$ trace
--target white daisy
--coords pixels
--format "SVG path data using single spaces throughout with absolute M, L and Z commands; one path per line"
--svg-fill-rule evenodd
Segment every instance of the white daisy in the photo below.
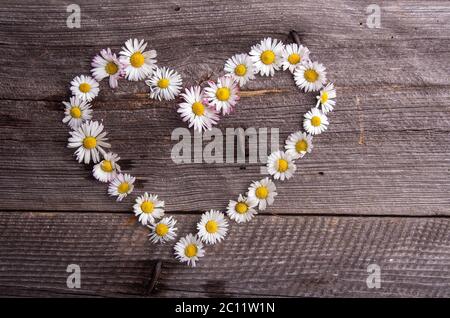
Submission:
M 110 152 L 103 155 L 104 159 L 93 167 L 93 176 L 98 180 L 102 182 L 111 182 L 115 177 L 116 179 L 117 174 L 121 172 L 121 168 L 117 163 L 121 158 L 115 153 Z
M 128 174 L 124 174 L 120 173 L 110 183 L 108 187 L 108 194 L 111 196 L 117 196 L 117 201 L 121 201 L 129 194 L 133 191 L 136 178 Z
M 285 147 L 286 153 L 292 157 L 292 158 L 297 159 L 302 158 L 306 153 L 310 153 L 313 148 L 313 144 L 312 141 L 313 137 L 305 132 L 298 131 L 298 132 L 293 133 L 287 138 Z
M 333 83 L 328 83 L 325 88 L 323 88 L 320 92 L 320 96 L 315 97 L 318 99 L 317 106 L 321 103 L 321 108 L 323 113 L 326 114 L 334 109 L 334 107 L 336 103 L 334 99 L 336 98 L 336 91 L 334 87 Z
M 213 82 L 209 82 L 209 87 L 205 87 L 205 95 L 210 106 L 213 106 L 219 113 L 221 110 L 223 115 L 228 114 L 231 112 L 239 99 L 238 93 L 239 89 L 238 84 L 232 76 L 226 75 L 218 79 L 217 84 Z
M 267 169 L 270 175 L 272 175 L 275 180 L 279 180 L 283 181 L 291 178 L 296 170 L 296 166 L 294 162 L 292 157 L 282 151 L 275 151 L 268 157 L 267 164 Z
M 124 66 L 125 77 L 131 81 L 137 81 L 142 80 L 151 75 L 153 71 L 156 66 L 156 59 L 155 59 L 157 55 L 155 50 L 145 51 L 147 44 L 142 39 L 140 42 L 136 39 L 130 39 L 125 42 L 125 46 L 122 47 L 122 51 L 120 53 L 120 61 Z
M 111 48 L 100 50 L 100 54 L 95 56 L 91 64 L 92 67 L 91 72 L 93 76 L 97 81 L 101 81 L 105 78 L 109 77 L 109 84 L 111 88 L 116 88 L 118 85 L 118 79 L 122 77 L 123 73 L 123 67 L 115 53 L 112 53 Z
M 304 116 L 303 126 L 306 132 L 307 132 L 312 135 L 316 135 L 321 133 L 326 130 L 329 123 L 326 115 L 321 111 L 317 108 L 312 108 L 311 110 L 307 112 Z
M 230 199 L 227 209 L 227 214 L 229 218 L 239 223 L 247 222 L 251 220 L 258 212 L 254 209 L 259 203 L 254 199 L 247 198 L 240 194 L 237 202 Z
M 91 101 L 98 95 L 99 91 L 99 83 L 90 76 L 81 75 L 76 77 L 71 81 L 71 85 L 70 89 L 73 95 L 77 97 L 83 101 Z
M 190 266 L 195 267 L 198 260 L 205 255 L 204 247 L 200 239 L 192 234 L 188 234 L 187 236 L 180 239 L 176 244 L 174 248 L 176 257 L 181 263 L 186 262 Z
M 207 105 L 204 97 L 204 93 L 199 86 L 194 86 L 196 87 L 186 88 L 184 93 L 180 95 L 183 98 L 184 102 L 179 104 L 178 112 L 182 118 L 183 121 L 189 123 L 189 127 L 190 129 L 193 125 L 195 130 L 201 132 L 206 129 L 211 130 L 213 125 L 217 124 L 220 119 L 216 110 L 216 109 Z
M 70 132 L 71 137 L 67 140 L 69 141 L 68 146 L 70 148 L 78 148 L 75 152 L 78 162 L 84 161 L 85 164 L 89 164 L 91 160 L 95 163 L 100 162 L 100 151 L 103 155 L 105 152 L 103 148 L 110 148 L 111 144 L 104 142 L 108 139 L 104 137 L 108 134 L 103 131 L 104 126 L 97 121 L 88 121 L 83 123 L 79 128 Z
M 253 182 L 248 189 L 248 197 L 250 200 L 254 200 L 258 203 L 258 207 L 260 211 L 265 210 L 267 205 L 272 205 L 274 201 L 274 197 L 277 195 L 275 183 L 267 177 L 261 180 Z
M 227 60 L 225 64 L 224 70 L 228 73 L 238 82 L 241 87 L 245 85 L 249 80 L 255 79 L 255 70 L 253 66 L 253 62 L 248 54 L 237 54 Z
M 309 53 L 310 53 L 308 48 L 303 46 L 296 43 L 292 43 L 294 44 L 289 44 L 285 46 L 282 55 L 282 64 L 283 70 L 289 69 L 290 73 L 294 73 L 296 67 L 305 61 L 309 60 Z
M 223 213 L 215 210 L 210 210 L 202 215 L 200 222 L 197 224 L 198 234 L 199 238 L 205 243 L 210 244 L 214 244 L 221 241 L 226 236 L 228 229 L 228 223 Z
M 298 87 L 302 89 L 306 92 L 313 91 L 317 91 L 321 89 L 326 82 L 326 68 L 321 64 L 317 62 L 312 62 L 308 60 L 303 63 L 296 68 L 294 75 L 295 82 Z
M 165 243 L 171 241 L 175 239 L 177 229 L 174 225 L 178 222 L 171 216 L 169 217 L 165 217 L 155 224 L 150 224 L 149 227 L 151 232 L 149 235 L 151 243 Z
M 165 67 L 159 68 L 157 67 L 150 78 L 144 82 L 150 87 L 150 98 L 157 99 L 161 101 L 162 99 L 167 100 L 172 100 L 178 95 L 181 90 L 182 80 L 181 76 L 175 71 L 171 69 Z
M 135 203 L 133 207 L 135 215 L 139 217 L 139 221 L 144 225 L 155 222 L 155 219 L 158 219 L 164 216 L 164 205 L 165 205 L 164 201 L 159 200 L 157 195 L 149 194 L 146 191 L 144 194 L 136 198 Z
M 72 96 L 69 102 L 62 102 L 65 106 L 65 116 L 62 121 L 68 124 L 72 129 L 76 129 L 80 127 L 83 122 L 92 118 L 92 112 L 91 105 L 86 101 L 80 100 L 77 96 Z
M 250 53 L 251 59 L 255 68 L 255 71 L 260 73 L 263 76 L 273 76 L 276 70 L 279 70 L 281 65 L 282 59 L 283 43 L 276 39 L 269 38 L 265 38 L 258 44 L 252 47 Z

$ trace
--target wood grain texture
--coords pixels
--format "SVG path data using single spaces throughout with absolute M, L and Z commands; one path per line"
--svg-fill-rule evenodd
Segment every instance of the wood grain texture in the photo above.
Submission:
M 14 295 L 167 296 L 261 295 L 289 296 L 450 296 L 448 217 L 450 213 L 450 63 L 450 5 L 448 1 L 381 1 L 381 29 L 369 29 L 366 25 L 366 7 L 374 1 L 303 1 L 283 0 L 271 3 L 258 0 L 215 2 L 195 0 L 183 1 L 77 1 L 81 8 L 81 29 L 66 28 L 68 2 L 36 0 L 25 4 L 10 0 L 2 0 L 0 7 L 0 218 L 0 295 Z M 237 52 L 246 52 L 263 37 L 272 36 L 290 43 L 289 30 L 296 29 L 312 53 L 312 58 L 324 63 L 338 90 L 338 105 L 330 117 L 330 131 L 315 138 L 313 153 L 300 161 L 296 178 L 277 185 L 279 194 L 274 205 L 247 227 L 235 226 L 227 242 L 211 250 L 200 268 L 191 270 L 174 263 L 169 248 L 156 249 L 145 241 L 145 229 L 134 224 L 129 215 L 132 199 L 118 204 L 106 196 L 106 187 L 92 179 L 89 167 L 77 164 L 67 146 L 68 129 L 61 123 L 63 107 L 61 101 L 69 99 L 68 83 L 76 75 L 89 73 L 91 59 L 101 48 L 110 47 L 116 52 L 129 37 L 144 38 L 158 53 L 158 64 L 176 68 L 187 86 L 220 76 L 225 60 Z M 123 168 L 139 178 L 135 192 L 157 192 L 166 202 L 168 212 L 177 214 L 183 231 L 192 230 L 198 214 L 207 209 L 225 209 L 227 202 L 246 190 L 251 181 L 259 179 L 261 164 L 175 164 L 170 158 L 172 129 L 185 126 L 176 114 L 176 102 L 157 102 L 147 99 L 145 84 L 122 81 L 114 93 L 101 82 L 102 91 L 94 103 L 94 117 L 105 122 L 115 152 L 121 154 Z M 218 128 L 280 128 L 280 142 L 300 127 L 301 116 L 314 104 L 315 96 L 298 92 L 289 73 L 279 72 L 273 79 L 259 78 L 249 84 L 235 113 L 221 121 Z M 85 288 L 75 292 L 65 287 L 66 263 L 79 261 L 86 270 Z M 366 268 L 371 261 L 387 270 L 382 290 L 368 290 L 365 284 Z M 162 270 L 154 291 L 150 292 L 149 280 L 157 259 L 162 259 Z
M 284 183 L 278 183 L 279 193 L 275 207 L 285 213 L 309 213 L 400 214 L 417 215 L 449 214 L 450 197 L 449 160 L 450 145 L 447 131 L 366 132 L 364 145 L 358 145 L 359 132 L 341 132 L 331 127 L 330 132 L 317 137 L 313 153 L 300 162 L 296 178 Z M 49 103 L 34 102 L 34 113 L 27 113 L 30 106 L 28 102 L 1 102 L 0 112 L 7 116 L 14 116 L 16 121 L 27 122 L 28 130 L 21 125 L 10 125 L 5 120 L 3 127 L 6 134 L 1 135 L 1 165 L 6 173 L 1 175 L 0 190 L 6 200 L 0 200 L 0 206 L 5 210 L 28 209 L 30 205 L 39 210 L 78 210 L 121 211 L 130 210 L 131 198 L 119 205 L 105 195 L 106 187 L 93 179 L 88 168 L 75 162 L 71 150 L 66 148 L 67 130 L 59 121 L 61 114 L 58 104 L 54 103 L 51 112 L 48 107 Z M 171 147 L 177 143 L 170 140 L 171 130 L 179 124 L 175 112 L 160 111 L 152 115 L 153 110 L 143 108 L 130 111 L 97 109 L 95 113 L 105 119 L 115 151 L 121 154 L 124 168 L 139 178 L 138 191 L 158 192 L 166 200 L 168 211 L 190 211 L 214 208 L 223 209 L 230 199 L 245 191 L 252 180 L 262 178 L 260 171 L 261 164 L 176 164 L 170 159 Z M 286 138 L 290 131 L 295 130 L 296 122 L 283 125 L 279 118 L 280 140 Z M 229 119 L 222 127 L 247 127 L 243 121 L 236 126 Z M 269 113 L 277 112 L 276 106 L 269 106 L 264 109 Z M 146 125 L 149 120 L 158 121 L 158 126 Z M 45 127 L 45 134 L 35 134 L 41 127 Z M 36 122 L 31 119 L 38 114 L 42 119 Z M 262 115 L 256 122 L 264 124 Z M 304 109 L 297 111 L 299 118 Z M 385 112 L 380 110 L 376 115 L 381 115 Z
M 440 1 L 423 12 L 419 3 L 396 2 L 385 5 L 381 29 L 368 29 L 365 25 L 364 5 L 340 1 L 332 11 L 326 2 L 319 4 L 283 2 L 272 4 L 255 2 L 205 6 L 199 1 L 166 5 L 144 2 L 128 5 L 126 16 L 117 16 L 120 1 L 101 6 L 81 2 L 82 29 L 65 28 L 65 5 L 42 2 L 28 8 L 7 1 L 2 9 L 9 15 L 3 18 L 1 55 L 4 69 L 0 78 L 0 111 L 1 165 L 8 173 L 0 175 L 0 197 L 0 208 L 4 210 L 27 210 L 31 204 L 36 210 L 127 211 L 131 203 L 115 204 L 105 196 L 105 187 L 93 181 L 88 170 L 74 161 L 71 150 L 65 149 L 67 130 L 62 123 L 62 100 L 68 99 L 68 83 L 73 76 L 88 72 L 90 59 L 100 48 L 109 46 L 117 51 L 125 39 L 131 36 L 144 37 L 157 50 L 160 64 L 173 66 L 181 73 L 187 84 L 218 76 L 226 58 L 237 52 L 245 52 L 262 37 L 270 35 L 287 41 L 289 29 L 298 29 L 314 57 L 327 65 L 330 77 L 337 85 L 339 94 L 338 107 L 331 117 L 330 131 L 316 138 L 314 153 L 301 162 L 297 178 L 280 186 L 278 209 L 284 213 L 448 215 L 450 211 L 449 132 L 450 115 L 448 66 L 449 40 L 444 27 L 450 20 L 449 10 Z M 246 190 L 251 181 L 261 178 L 260 164 L 173 164 L 169 153 L 176 142 L 169 139 L 174 128 L 185 127 L 175 112 L 176 103 L 162 103 L 148 100 L 144 83 L 122 83 L 115 93 L 102 84 L 104 89 L 94 103 L 94 118 L 103 120 L 110 134 L 114 150 L 120 154 L 127 170 L 139 178 L 138 190 L 160 193 L 167 202 L 169 211 L 193 211 L 224 207 L 229 199 Z M 259 79 L 248 84 L 248 91 L 271 89 L 271 93 L 256 97 L 244 97 L 234 115 L 223 119 L 219 126 L 224 132 L 227 127 L 264 127 L 280 129 L 280 144 L 291 131 L 299 130 L 301 117 L 314 103 L 314 96 L 298 93 L 289 74 L 280 72 L 274 79 Z M 228 23 L 237 10 L 251 11 L 247 22 Z M 311 19 L 311 10 L 321 16 L 320 23 Z M 191 17 L 196 13 L 200 13 L 194 25 Z M 326 45 L 318 34 L 327 34 Z M 410 12 L 421 12 L 420 19 Z
M 231 239 L 206 250 L 207 256 L 202 259 L 198 267 L 191 269 L 173 260 L 171 248 L 152 245 L 147 240 L 148 231 L 126 213 L 21 213 L 0 213 L 0 224 L 3 230 L 0 235 L 0 294 L 6 296 L 84 295 L 111 296 L 129 295 L 142 296 L 230 296 L 234 295 L 257 296 L 398 296 L 408 297 L 429 296 L 450 296 L 450 220 L 446 218 L 338 217 L 259 216 L 246 226 L 232 225 L 230 235 Z M 67 266 L 72 263 L 81 266 L 81 289 L 75 290 L 66 288 Z M 381 268 L 381 289 L 369 289 L 366 284 L 368 264 L 378 264 Z M 185 233 L 194 229 L 196 217 L 179 215 L 179 233 Z M 149 290 L 155 264 L 159 259 L 162 265 L 154 290 Z

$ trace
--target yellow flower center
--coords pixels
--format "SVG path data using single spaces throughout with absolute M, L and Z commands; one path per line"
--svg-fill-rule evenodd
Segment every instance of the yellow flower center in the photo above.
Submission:
M 116 74 L 118 70 L 118 66 L 113 62 L 108 62 L 105 67 L 105 71 L 110 75 L 112 75 Z
M 194 104 L 193 102 L 192 109 L 193 113 L 198 116 L 202 116 L 204 113 L 205 109 L 204 105 L 200 102 L 195 102 Z
M 144 64 L 145 60 L 145 59 L 142 53 L 140 52 L 135 52 L 135 53 L 131 55 L 130 59 L 130 63 L 133 67 L 138 68 L 142 66 Z
M 320 97 L 320 101 L 323 105 L 324 104 L 328 101 L 328 93 L 326 92 L 322 92 L 321 96 Z
M 268 65 L 272 64 L 274 62 L 275 58 L 275 53 L 271 50 L 267 50 L 263 52 L 262 53 L 260 56 L 261 61 L 265 64 Z
M 111 161 L 107 160 L 103 160 L 100 167 L 101 167 L 102 170 L 106 172 L 112 172 L 113 170 L 113 166 Z
M 264 186 L 261 186 L 256 189 L 255 193 L 257 197 L 257 198 L 261 199 L 265 199 L 267 198 L 269 193 L 268 188 Z
M 79 86 L 79 90 L 83 93 L 87 93 L 91 90 L 91 86 L 87 83 L 81 83 Z
M 299 63 L 301 60 L 301 59 L 300 55 L 296 53 L 293 53 L 288 56 L 288 61 L 289 63 L 294 65 Z
M 169 79 L 165 78 L 162 78 L 158 81 L 157 86 L 162 89 L 166 89 L 169 85 L 170 83 Z
M 239 76 L 244 76 L 246 74 L 247 70 L 246 66 L 244 64 L 240 64 L 236 66 L 235 70 L 235 74 Z
M 318 80 L 319 74 L 313 69 L 307 69 L 304 73 L 304 77 L 306 80 L 307 81 L 311 83 L 312 83 Z
M 160 223 L 156 225 L 155 230 L 156 234 L 161 237 L 165 236 L 168 232 L 169 231 L 169 227 L 166 224 Z
M 118 187 L 118 192 L 121 194 L 128 193 L 130 187 L 128 182 L 122 182 Z
M 307 151 L 308 144 L 306 140 L 303 139 L 303 140 L 298 141 L 295 146 L 297 152 L 299 153 L 303 153 Z
M 218 229 L 218 223 L 215 221 L 213 220 L 211 220 L 207 222 L 205 227 L 207 232 L 210 233 L 216 233 Z
M 185 253 L 186 257 L 191 258 L 197 255 L 197 246 L 194 244 L 188 244 L 185 249 Z
M 70 113 L 71 117 L 76 118 L 80 118 L 82 114 L 82 113 L 81 109 L 77 106 L 75 106 L 71 108 Z
M 284 172 L 288 170 L 288 161 L 284 159 L 279 159 L 277 163 L 277 166 L 278 172 Z
M 227 101 L 229 99 L 230 95 L 230 89 L 226 87 L 220 87 L 222 88 L 218 88 L 216 92 L 216 97 L 221 101 Z
M 320 126 L 321 122 L 321 118 L 318 116 L 314 116 L 311 118 L 311 122 L 312 126 L 316 127 Z
M 95 137 L 89 136 L 84 138 L 83 143 L 84 148 L 88 149 L 92 149 L 96 147 L 97 143 L 97 141 Z
M 248 210 L 248 205 L 246 203 L 240 202 L 236 204 L 235 208 L 236 212 L 240 213 L 238 214 L 243 214 L 247 212 Z
M 148 201 L 144 201 L 141 205 L 141 209 L 143 212 L 144 213 L 152 213 L 154 209 L 154 205 L 153 202 Z

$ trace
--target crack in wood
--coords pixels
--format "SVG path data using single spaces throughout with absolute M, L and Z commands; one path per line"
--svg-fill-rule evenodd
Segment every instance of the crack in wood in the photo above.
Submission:
M 357 107 L 358 111 L 358 121 L 360 133 L 359 135 L 359 139 L 358 143 L 361 145 L 365 145 L 365 134 L 363 118 L 361 105 L 360 104 L 360 99 L 357 95 L 355 103 Z
M 151 278 L 146 289 L 147 289 L 147 295 L 149 295 L 153 293 L 158 282 L 159 278 L 161 274 L 162 264 L 162 260 L 157 260 L 154 267 Z

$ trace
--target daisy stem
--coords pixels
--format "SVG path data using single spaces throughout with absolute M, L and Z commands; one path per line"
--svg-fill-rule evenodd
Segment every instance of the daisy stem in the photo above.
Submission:
M 289 33 L 289 34 L 293 40 L 293 41 L 299 45 L 301 44 L 300 37 L 300 36 L 297 31 L 293 30 L 292 29 Z
M 260 90 L 248 90 L 242 91 L 244 90 L 239 91 L 239 96 L 242 97 L 248 97 L 259 96 L 274 93 L 281 93 L 285 92 L 285 90 L 279 89 L 264 89 Z

